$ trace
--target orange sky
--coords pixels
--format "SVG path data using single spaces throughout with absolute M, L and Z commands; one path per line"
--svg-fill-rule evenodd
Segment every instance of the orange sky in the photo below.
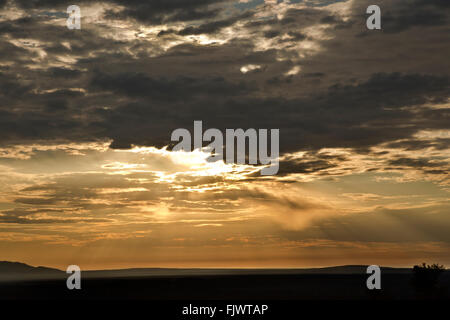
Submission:
M 366 172 L 374 160 L 353 155 L 347 150 L 328 150 L 323 152 L 348 154 L 349 160 L 327 174 L 265 177 L 257 180 L 252 178 L 253 167 L 206 162 L 207 153 L 170 152 L 163 149 L 143 148 L 115 151 L 107 148 L 108 143 L 18 147 L 2 150 L 12 156 L 2 164 L 1 207 L 11 214 L 9 220 L 3 219 L 0 236 L 2 259 L 63 268 L 67 264 L 77 264 L 86 269 L 130 267 L 304 267 L 343 264 L 379 264 L 403 266 L 422 261 L 437 261 L 448 264 L 448 244 L 437 240 L 446 230 L 439 228 L 439 223 L 447 224 L 448 196 L 435 181 L 414 171 L 397 173 L 393 172 L 371 174 Z M 297 154 L 300 159 L 306 155 Z
M 450 78 L 448 4 L 441 1 L 381 1 L 383 30 L 367 30 L 365 11 L 370 1 L 262 1 L 171 1 L 171 7 L 159 1 L 79 1 L 82 17 L 81 30 L 67 30 L 64 5 L 48 1 L 0 1 L 0 125 L 0 259 L 61 268 L 74 264 L 84 269 L 141 267 L 311 267 L 350 264 L 409 266 L 423 262 L 450 265 L 450 125 Z M 208 154 L 199 150 L 189 153 L 171 151 L 170 135 L 176 127 L 191 130 L 194 121 L 203 121 L 204 128 L 280 129 L 279 173 L 261 177 L 259 166 L 207 162 Z

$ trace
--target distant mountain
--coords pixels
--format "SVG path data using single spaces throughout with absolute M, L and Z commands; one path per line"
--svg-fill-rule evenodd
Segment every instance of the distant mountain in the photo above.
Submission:
M 82 277 L 87 278 L 118 278 L 141 277 L 161 277 L 194 276 L 237 275 L 283 275 L 306 274 L 332 274 L 336 275 L 343 274 L 366 274 L 367 266 L 355 265 L 349 265 L 345 266 L 340 266 L 320 268 L 296 269 L 207 269 L 193 268 L 189 269 L 175 268 L 140 268 L 128 269 L 106 270 L 96 270 L 82 271 Z M 64 271 L 56 269 L 39 266 L 35 267 L 22 263 L 16 262 L 0 261 L 0 281 L 17 280 L 49 279 L 67 277 L 67 275 Z M 401 273 L 411 273 L 412 269 L 408 268 L 398 268 L 382 267 L 382 273 L 392 273 L 396 274 Z
M 300 269 L 301 273 L 310 274 L 366 274 L 367 269 L 368 265 L 345 265 L 343 266 L 338 266 L 318 268 Z M 398 274 L 399 273 L 411 273 L 413 269 L 409 268 L 402 268 L 384 267 L 380 266 L 381 270 L 383 274 L 390 273 Z
M 320 268 L 298 269 L 217 269 L 195 268 L 188 269 L 184 268 L 141 268 L 127 269 L 105 270 L 95 270 L 83 272 L 83 277 L 88 278 L 117 278 L 140 277 L 169 277 L 202 276 L 240 275 L 273 275 L 326 274 L 332 274 L 336 275 L 345 274 L 366 274 L 367 266 L 350 265 L 348 266 L 341 266 Z M 407 268 L 399 268 L 381 267 L 383 274 L 392 273 L 396 274 L 401 273 L 411 273 L 413 269 Z
M 16 280 L 45 279 L 58 278 L 65 275 L 63 271 L 56 269 L 39 266 L 35 267 L 23 263 L 4 261 L 0 261 L 0 281 Z

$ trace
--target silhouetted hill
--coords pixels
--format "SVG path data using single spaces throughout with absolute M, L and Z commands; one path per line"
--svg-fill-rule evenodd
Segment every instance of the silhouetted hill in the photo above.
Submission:
M 154 268 L 82 271 L 82 290 L 68 290 L 66 286 L 67 274 L 61 270 L 43 267 L 34 267 L 26 264 L 14 262 L 0 262 L 0 300 L 34 300 L 87 299 L 85 300 L 124 299 L 151 300 L 181 300 L 185 299 L 200 300 L 246 300 L 250 299 L 263 300 L 316 300 L 337 299 L 341 300 L 378 299 L 388 300 L 403 299 L 449 299 L 450 271 L 445 271 L 440 277 L 436 287 L 432 291 L 420 292 L 414 286 L 412 269 L 382 267 L 382 290 L 375 292 L 367 289 L 366 282 L 368 276 L 366 272 L 367 266 L 352 265 L 322 268 L 298 269 L 176 269 Z
M 347 265 L 345 266 L 340 266 L 320 268 L 294 269 L 223 269 L 189 268 L 136 268 L 108 270 L 94 270 L 82 271 L 83 278 L 114 278 L 145 277 L 201 276 L 232 275 L 302 275 L 313 274 L 317 275 L 324 274 L 333 274 L 337 275 L 354 274 L 366 274 L 367 266 L 355 265 Z M 39 279 L 51 279 L 58 277 L 66 276 L 65 272 L 61 270 L 39 266 L 35 267 L 22 263 L 16 262 L 0 261 L 0 280 L 19 280 L 21 279 L 30 280 L 34 278 Z M 392 273 L 396 274 L 403 273 L 411 273 L 413 269 L 382 267 L 382 274 Z
M 141 268 L 127 269 L 105 270 L 86 271 L 83 273 L 85 277 L 91 278 L 132 277 L 146 277 L 177 276 L 197 276 L 220 275 L 281 275 L 316 274 L 366 274 L 367 266 L 350 265 L 346 266 L 342 266 L 319 268 L 297 269 L 205 269 L 197 268 L 193 269 L 179 268 Z M 403 268 L 398 268 L 382 267 L 382 273 L 411 273 L 413 269 Z
M 0 261 L 0 281 L 14 281 L 21 280 L 44 279 L 52 279 L 61 277 L 66 275 L 63 271 L 56 269 L 41 266 L 35 267 L 22 263 L 18 262 Z

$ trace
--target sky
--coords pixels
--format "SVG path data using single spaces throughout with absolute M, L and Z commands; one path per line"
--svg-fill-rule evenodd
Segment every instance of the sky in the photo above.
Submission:
M 446 0 L 401 0 L 397 1 L 269 0 L 104 0 L 100 1 L 0 0 L 0 259 L 63 268 L 73 263 L 84 269 L 144 267 L 289 268 L 357 264 L 404 266 L 425 262 L 450 265 L 450 2 Z M 192 131 L 194 120 L 202 120 L 204 128 L 280 129 L 279 172 L 271 177 L 259 174 L 262 166 L 208 161 L 209 154 L 203 150 L 173 152 L 172 131 L 180 127 Z M 66 25 L 66 8 L 73 3 L 81 8 L 81 30 L 69 30 Z M 374 3 L 381 8 L 381 30 L 366 29 L 366 8 Z

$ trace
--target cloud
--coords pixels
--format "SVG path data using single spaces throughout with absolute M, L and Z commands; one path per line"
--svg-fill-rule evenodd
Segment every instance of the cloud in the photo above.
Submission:
M 158 36 L 162 36 L 168 34 L 175 33 L 181 36 L 191 35 L 210 34 L 215 33 L 227 27 L 231 26 L 240 20 L 249 18 L 253 16 L 253 12 L 245 12 L 245 13 L 225 19 L 215 21 L 202 24 L 198 26 L 190 26 L 185 28 L 178 31 L 170 30 L 164 30 L 158 33 Z
M 403 2 L 399 6 L 395 6 L 390 10 L 384 10 L 387 12 L 383 16 L 383 28 L 385 32 L 401 32 L 409 28 L 420 28 L 436 26 L 445 26 L 448 22 L 448 11 L 450 7 L 445 1 L 439 0 L 423 1 L 425 0 L 412 0 Z
M 244 82 L 238 83 L 230 83 L 221 77 L 202 79 L 185 76 L 172 79 L 159 78 L 159 79 L 152 78 L 142 73 L 124 73 L 109 75 L 100 73 L 94 76 L 91 83 L 92 87 L 111 91 L 115 93 L 122 93 L 134 97 L 144 97 L 165 102 L 173 100 L 195 99 L 197 95 L 231 96 L 237 95 L 250 89 Z
M 100 249 L 107 245 L 120 252 L 122 260 L 131 255 L 129 247 L 171 251 L 175 255 L 200 247 L 214 258 L 218 247 L 233 253 L 245 243 L 256 258 L 275 257 L 281 248 L 290 248 L 284 259 L 298 259 L 298 250 L 308 254 L 317 249 L 361 254 L 368 248 L 389 248 L 398 254 L 401 241 L 434 243 L 419 250 L 447 248 L 448 175 L 450 71 L 448 31 L 448 1 L 380 1 L 383 31 L 368 31 L 365 25 L 367 1 L 285 1 L 277 3 L 192 0 L 152 1 L 79 1 L 83 14 L 82 30 L 68 30 L 65 25 L 65 4 L 55 0 L 39 1 L 10 0 L 7 12 L 3 10 L 0 28 L 0 237 L 9 243 L 39 241 L 68 247 L 83 245 L 83 252 L 105 254 Z M 202 120 L 205 128 L 280 128 L 280 174 L 261 178 L 257 167 L 205 162 L 207 155 L 170 153 L 170 133 L 177 128 L 192 130 L 193 120 Z M 28 252 L 24 245 L 14 252 Z M 261 248 L 275 248 L 269 253 Z
M 113 3 L 123 6 L 123 9 L 113 16 L 121 18 L 131 17 L 141 22 L 153 24 L 158 24 L 179 21 L 190 21 L 194 20 L 214 18 L 220 13 L 220 9 L 213 6 L 226 1 L 222 0 L 215 0 L 211 1 L 205 0 L 186 0 L 188 1 L 174 0 L 165 1 L 157 0 L 153 0 L 144 2 L 137 0 L 128 1 L 122 0 L 112 0 Z

